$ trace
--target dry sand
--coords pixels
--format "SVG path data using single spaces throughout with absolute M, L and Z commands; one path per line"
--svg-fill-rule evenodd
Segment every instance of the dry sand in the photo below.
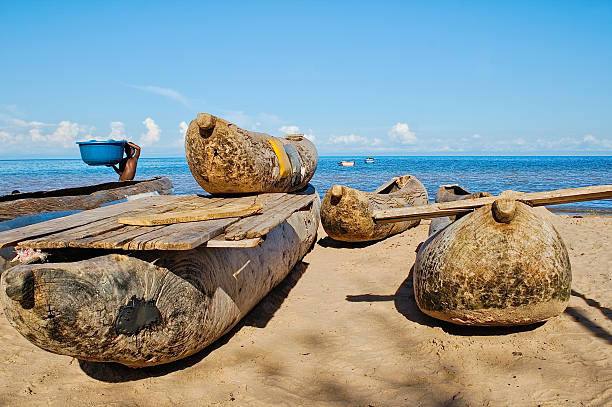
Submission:
M 553 217 L 568 247 L 573 269 L 572 294 L 568 309 L 560 316 L 535 326 L 502 329 L 460 327 L 434 320 L 421 313 L 414 302 L 410 271 L 415 259 L 415 247 L 426 238 L 428 223 L 377 243 L 350 248 L 338 246 L 321 231 L 317 245 L 292 272 L 289 277 L 257 306 L 237 327 L 211 347 L 185 360 L 157 367 L 134 370 L 119 365 L 88 363 L 42 351 L 23 338 L 0 315 L 0 340 L 2 344 L 0 387 L 0 405 L 144 405 L 241 405 L 256 406 L 283 405 L 412 406 L 612 406 L 612 217 Z

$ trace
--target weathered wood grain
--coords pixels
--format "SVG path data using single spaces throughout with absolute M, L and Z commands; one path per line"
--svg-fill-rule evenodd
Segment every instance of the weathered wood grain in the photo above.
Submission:
M 235 224 L 227 228 L 225 235 L 225 240 L 239 240 L 247 238 L 255 238 L 263 236 L 272 228 L 281 223 L 294 212 L 310 204 L 315 199 L 315 195 L 287 195 L 287 197 L 275 206 L 271 207 L 263 214 L 243 219 Z
M 11 231 L 0 233 L 0 243 L 16 243 L 20 246 L 41 249 L 53 249 L 70 247 L 83 248 L 138 250 L 190 250 L 221 234 L 229 232 L 232 240 L 259 238 L 284 221 L 294 212 L 308 206 L 318 195 L 314 189 L 302 194 L 272 193 L 251 196 L 223 198 L 218 197 L 186 196 L 176 196 L 154 197 L 84 212 L 66 217 L 60 221 L 54 220 Z M 173 213 L 180 208 L 182 212 L 225 211 L 246 205 L 261 208 L 262 214 L 240 219 L 238 216 L 227 217 L 218 222 L 212 220 L 196 221 L 163 226 L 131 226 L 118 223 L 118 218 L 130 216 L 144 216 Z M 254 240 L 243 245 L 227 243 L 223 247 L 251 247 Z M 238 225 L 238 229 L 232 229 L 234 224 Z
M 220 118 L 201 112 L 190 124 L 186 133 L 185 146 L 187 161 L 193 176 L 203 189 L 212 194 L 232 194 L 297 191 L 305 187 L 315 172 L 318 162 L 318 154 L 314 144 L 304 137 L 292 137 L 284 139 L 275 138 L 266 134 L 246 131 Z
M 321 211 L 321 222 L 328 236 L 336 240 L 350 242 L 360 242 L 378 240 L 394 234 L 402 232 L 410 227 L 418 225 L 419 221 L 412 221 L 390 224 L 378 224 L 373 221 L 373 211 L 391 208 L 402 208 L 417 205 L 422 205 L 428 202 L 427 190 L 418 179 L 410 175 L 398 176 L 380 186 L 374 193 L 361 191 L 346 186 L 336 185 L 329 189 L 323 199 Z
M 20 241 L 66 230 L 88 224 L 92 222 L 118 215 L 127 211 L 141 207 L 158 203 L 165 203 L 180 199 L 180 197 L 171 195 L 143 198 L 138 200 L 121 203 L 114 205 L 88 210 L 64 217 L 5 231 L 0 233 L 0 247 L 12 246 Z
M 148 180 L 107 183 L 75 188 L 0 196 L 0 221 L 6 221 L 21 216 L 47 212 L 52 212 L 72 210 L 84 210 L 96 208 L 102 204 L 126 198 L 126 196 L 155 191 L 163 195 L 172 193 L 172 183 L 168 177 L 159 177 Z
M 148 203 L 144 203 L 140 208 L 106 217 L 96 221 L 60 232 L 42 236 L 38 238 L 26 240 L 19 242 L 18 246 L 46 249 L 69 247 L 72 242 L 72 247 L 84 247 L 77 244 L 81 239 L 92 238 L 113 231 L 122 229 L 124 225 L 117 223 L 118 216 L 133 215 L 141 214 L 145 211 L 151 214 L 160 213 L 175 210 L 179 204 L 182 207 L 188 206 L 195 202 L 200 202 L 201 198 L 194 195 L 180 197 L 178 195 L 169 201 L 165 198 L 161 199 L 152 198 Z M 217 198 L 210 204 L 215 204 L 223 199 Z
M 492 204 L 498 197 L 488 197 L 450 202 L 438 203 L 420 206 L 388 209 L 381 209 L 374 211 L 373 216 L 377 223 L 388 223 L 456 215 L 467 212 L 484 205 Z M 612 199 L 612 185 L 600 185 L 580 188 L 565 189 L 550 191 L 530 193 L 526 193 L 513 191 L 505 191 L 507 194 L 511 192 L 513 197 L 532 206 L 552 205 L 603 199 Z
M 248 248 L 255 247 L 259 245 L 263 242 L 264 238 L 257 238 L 238 240 L 227 240 L 220 236 L 211 239 L 206 242 L 206 247 L 232 248 Z
M 142 226 L 165 225 L 171 224 L 209 220 L 236 217 L 246 217 L 261 212 L 263 206 L 259 204 L 234 205 L 236 204 L 217 208 L 199 209 L 195 209 L 169 212 L 153 215 L 123 216 L 118 218 L 118 223 L 127 225 Z
M 116 362 L 135 367 L 147 366 L 170 362 L 194 354 L 229 331 L 275 286 L 280 282 L 311 247 L 316 237 L 320 206 L 318 195 L 309 210 L 296 212 L 270 232 L 261 244 L 252 248 L 236 249 L 200 247 L 185 251 L 136 251 L 129 256 L 113 254 L 75 262 L 16 266 L 4 273 L 0 287 L 0 297 L 4 305 L 5 315 L 16 329 L 32 343 L 51 352 L 93 361 Z
M 499 198 L 491 204 L 483 206 L 464 216 L 432 235 L 419 249 L 413 273 L 415 298 L 420 309 L 430 316 L 457 324 L 470 325 L 521 325 L 539 322 L 560 314 L 565 308 L 570 297 L 571 271 L 567 250 L 561 238 L 551 223 L 526 204 L 505 198 Z

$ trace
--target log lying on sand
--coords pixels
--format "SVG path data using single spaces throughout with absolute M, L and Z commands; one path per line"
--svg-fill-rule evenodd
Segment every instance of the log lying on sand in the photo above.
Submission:
M 274 192 L 292 192 L 304 188 L 312 177 L 318 164 L 318 154 L 314 145 L 302 135 L 289 135 L 284 138 L 276 138 L 266 134 L 247 131 L 222 119 L 206 113 L 200 113 L 190 124 L 186 133 L 185 146 L 187 161 L 193 176 L 203 189 L 212 194 L 232 194 Z
M 335 240 L 350 242 L 358 242 L 378 240 L 394 234 L 402 232 L 409 228 L 418 225 L 419 221 L 409 221 L 390 224 L 378 224 L 374 222 L 372 212 L 377 210 L 427 204 L 428 198 L 426 189 L 418 179 L 410 175 L 404 175 L 393 179 L 382 186 L 374 192 L 365 192 L 345 186 L 336 185 L 328 190 L 323 200 L 321 210 L 321 222 L 327 234 Z
M 5 313 L 11 324 L 32 343 L 49 351 L 91 361 L 118 362 L 135 368 L 166 363 L 194 354 L 227 332 L 275 286 L 282 280 L 311 247 L 316 237 L 320 207 L 318 196 L 309 209 L 293 213 L 288 220 L 271 230 L 261 246 L 245 249 L 211 248 L 201 247 L 185 251 L 150 251 L 134 252 L 129 255 L 112 254 L 74 262 L 15 266 L 3 275 L 0 295 L 5 307 Z
M 481 198 L 482 197 L 488 197 L 492 195 L 486 192 L 472 193 L 456 184 L 451 184 L 449 185 L 441 185 L 436 194 L 435 203 L 448 202 L 460 200 Z M 447 226 L 464 214 L 434 218 L 431 221 L 429 231 L 429 235 L 434 234 Z
M 127 196 L 156 191 L 160 194 L 171 194 L 173 186 L 169 178 L 165 177 L 158 177 L 147 180 L 112 182 L 72 188 L 16 194 L 0 196 L 0 222 L 22 216 L 47 212 L 53 212 L 75 210 L 84 210 L 96 208 L 105 203 L 123 199 Z
M 555 228 L 545 217 L 529 206 L 512 198 L 512 194 L 503 194 L 491 204 L 487 204 L 460 218 L 429 238 L 419 249 L 414 269 L 414 291 L 417 304 L 422 311 L 430 316 L 457 324 L 470 325 L 520 325 L 539 322 L 560 314 L 566 307 L 570 297 L 571 269 L 567 249 Z

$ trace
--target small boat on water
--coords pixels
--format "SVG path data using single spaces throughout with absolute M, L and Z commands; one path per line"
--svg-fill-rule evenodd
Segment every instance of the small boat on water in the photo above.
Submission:
M 321 216 L 321 222 L 326 232 L 332 239 L 349 242 L 358 242 L 378 240 L 394 234 L 402 232 L 410 227 L 418 225 L 420 221 L 409 221 L 390 224 L 378 224 L 374 222 L 372 214 L 374 210 L 394 208 L 427 204 L 428 198 L 426 189 L 416 177 L 409 175 L 405 175 L 392 179 L 378 188 L 375 192 L 366 192 L 340 185 L 336 185 L 329 189 L 322 201 Z
M 370 157 L 368 157 L 364 160 L 366 164 L 367 163 L 373 163 L 375 162 L 374 158 Z
M 200 113 L 190 124 L 186 133 L 185 146 L 187 162 L 194 178 L 203 189 L 212 194 L 232 194 L 282 192 L 291 192 L 303 189 L 312 177 L 318 164 L 318 153 L 313 143 L 301 134 L 287 135 L 282 139 L 262 133 L 247 131 L 225 120 L 206 113 Z
M 86 186 L 34 192 L 18 193 L 0 196 L 0 222 L 7 221 L 18 217 L 49 212 L 55 212 L 92 209 L 113 201 L 124 199 L 129 196 L 150 192 L 156 192 L 162 195 L 172 193 L 173 185 L 168 177 L 156 177 L 148 180 L 111 182 Z
M 338 163 L 339 166 L 351 167 L 355 165 L 355 162 L 353 161 L 345 161 L 343 160 Z
M 571 269 L 567 250 L 560 236 L 548 218 L 547 210 L 543 208 L 533 208 L 513 198 L 511 190 L 492 202 L 460 216 L 434 218 L 430 227 L 430 238 L 419 247 L 413 275 L 415 298 L 418 306 L 425 313 L 435 318 L 462 325 L 487 325 L 502 326 L 532 324 L 558 315 L 566 308 L 570 295 Z M 491 196 L 487 193 L 472 194 L 457 185 L 440 186 L 435 202 L 447 202 Z

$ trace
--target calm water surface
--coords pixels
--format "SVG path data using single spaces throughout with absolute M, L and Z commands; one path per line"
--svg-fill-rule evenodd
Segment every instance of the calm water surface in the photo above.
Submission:
M 395 175 L 413 174 L 425 185 L 432 200 L 439 185 L 457 183 L 473 192 L 486 191 L 496 195 L 506 189 L 529 192 L 603 184 L 612 184 L 612 157 L 376 157 L 373 164 L 364 163 L 364 157 L 320 157 L 318 167 L 312 182 L 322 196 L 333 184 L 342 184 L 370 191 Z M 61 188 L 113 181 L 118 179 L 112 168 L 89 166 L 77 159 L 67 160 L 18 160 L 0 161 L 0 195 L 7 194 L 16 189 L 22 192 Z M 174 158 L 152 159 L 143 158 L 139 161 L 136 179 L 145 179 L 161 175 L 167 176 L 173 181 L 175 194 L 204 193 L 192 177 L 185 158 Z M 593 210 L 612 210 L 612 200 L 602 200 L 561 206 L 576 209 L 577 212 Z M 341 160 L 355 160 L 355 167 L 341 167 L 336 164 Z

